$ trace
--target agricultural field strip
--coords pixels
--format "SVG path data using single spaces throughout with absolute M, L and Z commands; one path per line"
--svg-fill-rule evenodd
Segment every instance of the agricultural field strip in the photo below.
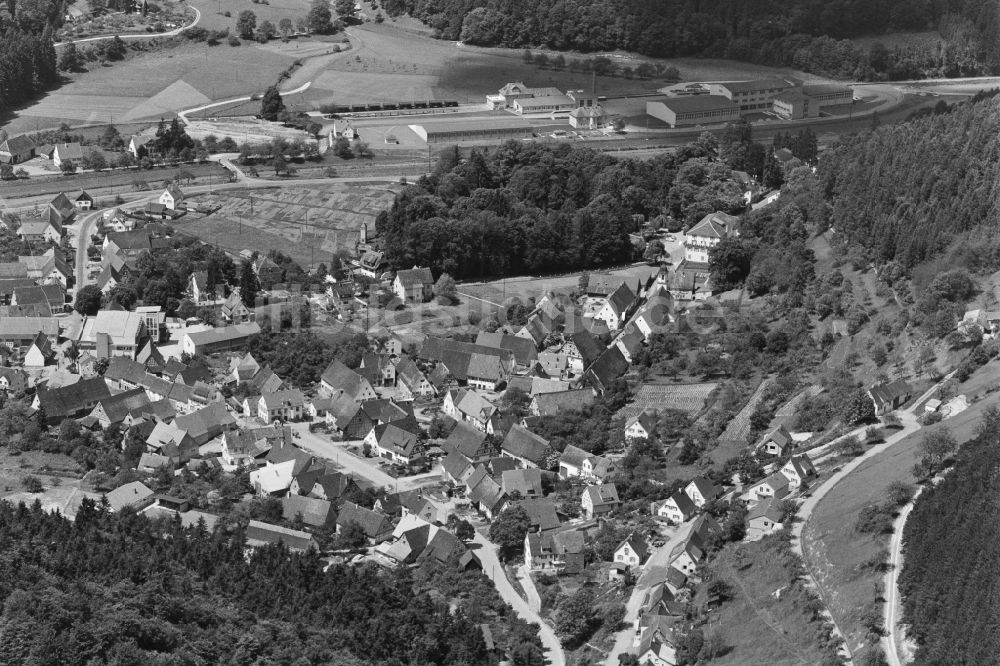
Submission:
M 775 380 L 771 377 L 766 377 L 759 385 L 744 407 L 734 416 L 724 431 L 719 438 L 723 440 L 735 440 L 746 441 L 750 431 L 750 418 L 763 398 L 764 393 L 767 388 Z
M 707 382 L 695 384 L 661 385 L 643 385 L 636 391 L 633 402 L 619 410 L 616 417 L 630 418 L 639 414 L 647 408 L 658 409 L 670 408 L 688 412 L 694 414 L 702 409 L 708 396 L 716 387 L 716 383 Z

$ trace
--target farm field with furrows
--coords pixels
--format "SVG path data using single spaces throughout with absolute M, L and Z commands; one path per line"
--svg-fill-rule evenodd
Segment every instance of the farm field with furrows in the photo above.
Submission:
M 716 383 L 709 382 L 690 384 L 643 384 L 635 390 L 633 401 L 624 407 L 615 416 L 628 419 L 641 413 L 648 408 L 657 410 L 670 409 L 675 409 L 687 412 L 693 416 L 702 410 L 709 395 L 716 387 Z
M 193 216 L 176 224 L 178 230 L 235 254 L 245 248 L 264 252 L 271 249 L 279 250 L 306 266 L 311 262 L 328 261 L 333 253 L 342 250 L 353 251 L 359 230 L 366 222 L 373 231 L 375 214 L 390 204 L 394 195 L 393 188 L 341 185 L 323 189 L 301 188 L 269 189 L 219 195 L 202 195 L 191 199 L 201 207 L 221 207 L 217 211 L 205 217 Z

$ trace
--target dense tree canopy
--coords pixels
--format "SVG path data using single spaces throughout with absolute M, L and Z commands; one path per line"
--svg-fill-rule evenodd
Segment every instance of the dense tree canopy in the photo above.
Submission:
M 31 664 L 94 665 L 98 664 L 251 663 L 372 665 L 377 664 L 491 664 L 478 623 L 490 621 L 482 611 L 490 606 L 492 589 L 482 587 L 478 604 L 449 608 L 448 600 L 428 594 L 416 579 L 427 575 L 404 567 L 389 575 L 374 567 L 327 566 L 318 556 L 291 555 L 282 547 L 264 548 L 245 558 L 242 530 L 209 532 L 202 526 L 182 528 L 179 520 L 155 524 L 136 514 L 109 514 L 86 498 L 73 523 L 57 513 L 47 515 L 37 504 L 31 508 L 0 502 L 0 556 L 6 564 L 0 594 L 0 663 L 15 666 Z M 511 649 L 534 639 L 527 631 L 505 637 Z M 499 624 L 493 630 L 508 633 Z
M 586 268 L 631 261 L 636 253 L 628 234 L 638 229 L 637 219 L 649 219 L 666 212 L 690 224 L 713 211 L 737 212 L 743 205 L 742 193 L 729 168 L 715 160 L 715 147 L 700 141 L 649 161 L 619 160 L 590 149 L 509 141 L 490 153 L 475 151 L 463 161 L 453 149 L 444 152 L 433 174 L 400 192 L 390 210 L 379 214 L 375 225 L 385 240 L 386 257 L 395 267 L 430 266 L 436 275 L 446 272 L 457 278 Z
M 627 50 L 660 57 L 708 55 L 780 65 L 855 78 L 886 76 L 898 79 L 929 74 L 948 76 L 988 70 L 997 60 L 996 36 L 1000 22 L 997 6 L 987 0 L 941 3 L 914 3 L 903 0 L 721 0 L 717 2 L 694 2 L 687 0 L 386 0 L 382 6 L 391 15 L 409 12 L 435 29 L 440 38 L 477 44 L 516 47 L 539 45 L 560 50 L 599 51 Z M 939 28 L 946 46 L 935 44 L 890 49 L 878 42 L 867 48 L 859 47 L 848 38 L 898 31 L 926 30 Z
M 1000 464 L 1000 449 L 998 445 L 997 414 L 988 410 L 984 423 L 984 433 L 977 439 L 964 445 L 958 454 L 955 467 L 940 484 L 927 486 L 917 501 L 903 529 L 904 559 L 899 584 L 904 601 L 904 622 L 909 626 L 908 635 L 917 641 L 916 664 L 983 664 L 993 662 L 1000 646 L 995 624 L 1000 608 L 995 592 L 998 580 L 997 563 L 1000 559 L 1000 524 L 997 520 L 996 499 L 1000 486 L 996 470 Z

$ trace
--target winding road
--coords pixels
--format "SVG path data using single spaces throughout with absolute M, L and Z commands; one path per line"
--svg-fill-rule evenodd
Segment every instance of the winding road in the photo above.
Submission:
M 565 666 L 566 660 L 562 645 L 551 626 L 544 621 L 517 592 L 506 576 L 503 566 L 497 555 L 497 547 L 485 537 L 477 531 L 474 542 L 480 546 L 475 552 L 479 558 L 485 575 L 490 578 L 502 599 L 511 606 L 519 617 L 527 622 L 539 625 L 541 640 L 547 661 L 549 666 Z
M 139 33 L 113 34 L 56 42 L 55 47 L 67 44 L 77 44 L 116 38 L 117 37 L 123 40 L 134 39 L 150 39 L 164 37 L 170 37 L 178 35 L 187 30 L 196 26 L 201 19 L 201 11 L 192 6 L 191 8 L 196 14 L 195 19 L 189 24 L 182 26 L 170 31 L 158 33 L 154 32 L 150 33 L 145 32 Z
M 807 579 L 807 583 L 820 593 L 821 600 L 825 596 L 822 588 L 810 569 L 808 561 L 804 556 L 802 545 L 802 534 L 806 523 L 820 501 L 840 482 L 864 463 L 895 445 L 920 428 L 917 418 L 916 409 L 935 393 L 943 382 L 952 377 L 952 372 L 914 401 L 910 409 L 897 412 L 903 427 L 887 437 L 884 443 L 873 446 L 862 455 L 844 464 L 842 468 L 825 482 L 814 488 L 811 495 L 800 505 L 790 531 L 791 537 L 791 550 L 801 558 Z M 834 632 L 842 642 L 843 652 L 849 662 L 853 659 L 853 654 L 843 632 L 824 604 L 823 613 L 833 626 Z M 865 428 L 860 428 L 831 442 L 831 446 L 845 437 L 855 436 L 864 432 Z
M 899 618 L 900 602 L 898 586 L 898 577 L 902 567 L 902 542 L 903 530 L 907 519 L 924 487 L 920 486 L 909 503 L 902 508 L 893 525 L 893 532 L 890 545 L 889 569 L 884 578 L 884 585 L 886 596 L 884 607 L 884 615 L 887 632 L 881 641 L 888 666 L 903 666 L 904 662 L 901 658 L 899 652 L 899 643 L 906 638 L 899 629 Z

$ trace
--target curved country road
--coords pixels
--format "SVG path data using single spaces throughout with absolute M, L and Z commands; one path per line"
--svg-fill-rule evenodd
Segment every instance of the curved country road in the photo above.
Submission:
M 116 36 L 123 40 L 130 39 L 152 39 L 162 37 L 170 37 L 178 35 L 187 30 L 197 25 L 201 19 L 201 11 L 194 7 L 190 7 L 196 14 L 195 18 L 191 23 L 167 32 L 157 33 L 156 32 L 150 33 L 145 32 L 141 33 L 115 34 L 103 35 L 72 40 L 67 40 L 55 43 L 56 47 L 66 44 L 77 44 L 103 40 L 112 39 Z
M 519 595 L 505 575 L 503 566 L 497 557 L 496 546 L 477 531 L 474 541 L 480 547 L 474 551 L 482 563 L 484 574 L 492 580 L 497 591 L 503 600 L 514 609 L 518 616 L 527 622 L 537 624 L 540 629 L 540 636 L 548 666 L 566 666 L 566 660 L 561 644 L 553 629 L 538 614 L 532 610 L 527 602 Z

